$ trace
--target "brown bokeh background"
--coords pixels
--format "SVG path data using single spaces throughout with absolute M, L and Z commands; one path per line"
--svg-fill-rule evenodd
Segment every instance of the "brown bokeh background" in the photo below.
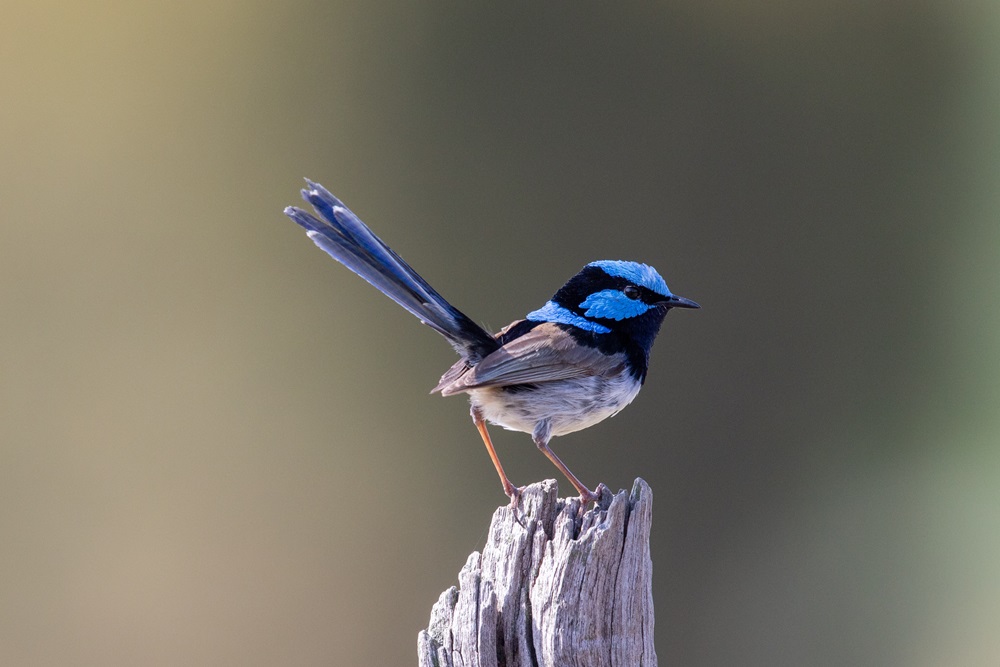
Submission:
M 992 2 L 696 2 L 615 4 L 290 2 L 79 3 L 13 0 L 0 23 L 0 304 L 0 663 L 12 665 L 414 665 L 416 633 L 470 551 L 481 546 L 490 512 L 505 499 L 461 400 L 426 395 L 455 357 L 443 340 L 320 252 L 281 214 L 307 175 L 329 186 L 459 307 L 494 330 L 535 308 L 586 261 L 625 257 L 655 264 L 676 292 L 703 303 L 703 311 L 672 313 L 655 348 L 649 381 L 636 403 L 617 418 L 553 444 L 581 479 L 620 488 L 642 475 L 655 491 L 654 549 L 657 650 L 663 665 L 983 665 L 1000 663 L 1000 323 L 995 299 L 1000 280 L 1000 12 Z M 498 448 L 515 482 L 555 476 L 524 434 L 497 433 Z

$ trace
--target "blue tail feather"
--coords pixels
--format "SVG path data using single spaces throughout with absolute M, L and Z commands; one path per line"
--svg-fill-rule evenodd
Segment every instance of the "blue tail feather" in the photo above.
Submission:
M 474 363 L 499 347 L 496 340 L 487 332 L 450 304 L 379 238 L 352 212 L 338 199 L 320 185 L 307 180 L 308 188 L 302 190 L 302 197 L 313 206 L 319 218 L 298 207 L 286 207 L 285 214 L 305 229 L 316 245 L 357 274 L 446 338 L 458 352 Z

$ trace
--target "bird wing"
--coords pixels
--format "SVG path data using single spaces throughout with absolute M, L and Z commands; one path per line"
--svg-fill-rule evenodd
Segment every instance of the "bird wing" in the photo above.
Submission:
M 625 362 L 622 358 L 601 353 L 597 348 L 582 345 L 575 341 L 570 333 L 551 323 L 544 323 L 521 336 L 510 341 L 485 357 L 476 365 L 466 370 L 454 368 L 445 375 L 437 388 L 444 396 L 477 388 L 542 383 L 567 379 L 607 374 L 622 370 Z

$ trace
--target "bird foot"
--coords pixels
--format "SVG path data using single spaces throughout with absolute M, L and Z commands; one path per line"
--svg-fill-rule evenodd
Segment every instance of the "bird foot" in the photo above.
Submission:
M 581 517 L 587 510 L 591 502 L 600 505 L 601 497 L 610 489 L 603 483 L 599 483 L 594 492 L 584 487 L 581 492 L 578 513 Z
M 516 487 L 511 484 L 504 487 L 504 493 L 511 499 L 508 507 L 513 514 L 515 521 L 524 527 L 524 514 L 520 507 L 520 503 L 523 492 L 526 487 Z

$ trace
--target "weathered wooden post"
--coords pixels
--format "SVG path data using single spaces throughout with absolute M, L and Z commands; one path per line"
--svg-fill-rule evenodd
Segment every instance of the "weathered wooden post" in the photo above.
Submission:
M 483 553 L 473 552 L 459 574 L 459 585 L 446 590 L 432 608 L 429 627 L 418 634 L 419 667 L 656 667 L 653 639 L 652 565 L 649 553 L 652 493 L 643 479 L 636 480 L 630 493 L 605 491 L 597 507 L 579 516 L 579 499 L 559 499 L 555 480 L 530 485 L 524 492 L 518 517 L 507 506 L 495 510 Z

